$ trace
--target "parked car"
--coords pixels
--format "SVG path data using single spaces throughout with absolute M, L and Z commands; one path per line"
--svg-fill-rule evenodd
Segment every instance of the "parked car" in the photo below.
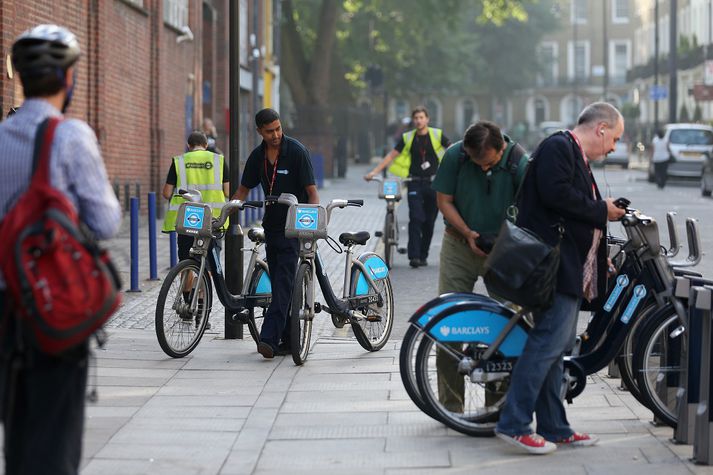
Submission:
M 700 124 L 679 123 L 666 125 L 664 139 L 668 144 L 670 157 L 667 176 L 687 178 L 702 178 L 704 164 L 708 155 L 713 155 L 713 127 Z M 653 163 L 650 162 L 648 172 L 649 181 L 654 182 L 654 174 Z
M 713 190 L 713 155 L 707 153 L 703 168 L 701 180 L 701 190 L 702 196 L 707 197 L 711 197 Z
M 607 165 L 618 165 L 625 169 L 629 168 L 629 160 L 630 150 L 629 143 L 623 140 L 621 140 L 616 143 L 615 150 L 608 154 L 604 159 L 603 163 Z

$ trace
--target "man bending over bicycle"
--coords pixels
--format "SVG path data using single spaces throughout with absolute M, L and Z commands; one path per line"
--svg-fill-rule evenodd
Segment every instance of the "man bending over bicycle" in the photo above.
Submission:
M 232 199 L 246 200 L 250 190 L 260 184 L 266 196 L 290 193 L 295 195 L 300 203 L 319 204 L 319 196 L 316 186 L 309 152 L 300 142 L 283 134 L 279 114 L 271 109 L 263 109 L 256 114 L 255 119 L 257 131 L 263 139 L 262 143 L 252 151 L 246 163 L 239 188 Z M 265 358 L 272 358 L 276 355 L 285 355 L 290 353 L 288 317 L 291 297 L 299 254 L 299 243 L 297 239 L 287 239 L 284 234 L 288 210 L 286 206 L 266 203 L 266 209 L 263 221 L 263 227 L 265 231 L 267 260 L 272 286 L 272 300 L 265 315 L 257 351 Z

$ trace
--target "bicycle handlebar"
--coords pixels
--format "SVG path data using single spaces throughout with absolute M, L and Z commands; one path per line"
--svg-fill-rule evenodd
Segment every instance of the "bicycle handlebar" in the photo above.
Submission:
M 225 203 L 221 211 L 220 216 L 213 221 L 213 229 L 221 228 L 225 223 L 230 215 L 235 213 L 237 211 L 246 208 L 263 208 L 263 201 L 251 201 L 231 200 Z

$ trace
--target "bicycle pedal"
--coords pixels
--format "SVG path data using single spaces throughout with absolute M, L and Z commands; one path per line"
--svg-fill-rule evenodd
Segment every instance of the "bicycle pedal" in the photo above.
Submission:
M 249 319 L 249 313 L 248 309 L 243 311 L 232 315 L 231 319 L 234 323 L 237 322 L 245 324 L 247 324 Z
M 382 321 L 382 317 L 379 315 L 367 315 L 366 317 L 366 321 L 369 322 L 380 322 Z
M 314 305 L 314 313 L 316 314 L 321 312 L 322 311 L 322 307 L 321 303 L 317 302 L 315 302 Z
M 405 254 L 407 253 L 407 249 L 402 247 L 403 248 L 398 248 L 398 250 L 397 250 L 399 254 Z
M 383 232 L 381 231 L 375 231 L 374 233 L 375 237 L 381 237 L 383 236 Z

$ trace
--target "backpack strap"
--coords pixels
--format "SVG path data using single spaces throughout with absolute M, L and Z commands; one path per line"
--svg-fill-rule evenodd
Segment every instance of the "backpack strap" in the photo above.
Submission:
M 35 137 L 35 141 L 33 154 L 32 177 L 32 184 L 43 186 L 50 186 L 50 176 L 49 172 L 50 166 L 50 158 L 53 138 L 57 125 L 63 120 L 58 117 L 50 117 L 41 123 L 38 128 Z

